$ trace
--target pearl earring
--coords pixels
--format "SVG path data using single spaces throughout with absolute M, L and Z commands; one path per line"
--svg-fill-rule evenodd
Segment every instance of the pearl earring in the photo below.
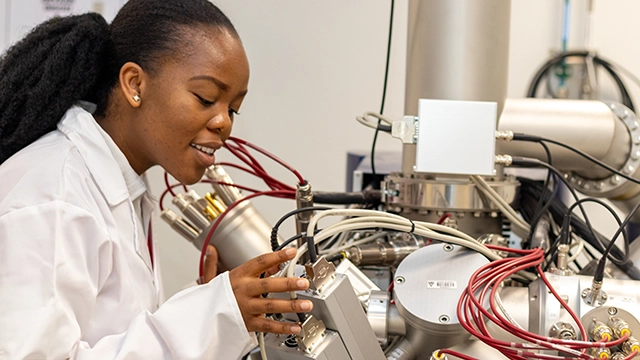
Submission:
M 139 103 L 141 100 L 140 96 L 138 94 L 134 94 L 136 95 L 132 96 L 132 99 L 137 103 Z

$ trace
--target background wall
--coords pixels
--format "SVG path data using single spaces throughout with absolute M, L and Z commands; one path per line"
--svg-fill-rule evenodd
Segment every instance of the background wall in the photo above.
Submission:
M 293 165 L 319 190 L 345 190 L 346 152 L 351 151 L 369 151 L 373 131 L 358 124 L 353 118 L 365 111 L 379 111 L 381 99 L 390 5 L 390 0 L 327 0 L 320 2 L 292 0 L 217 0 L 218 4 L 233 21 L 244 42 L 251 65 L 250 91 L 236 121 L 234 135 L 254 142 L 278 155 Z M 550 51 L 560 49 L 563 0 L 545 0 L 533 1 L 513 0 L 509 74 L 509 98 L 523 97 L 533 72 L 548 58 Z M 595 0 L 593 44 L 600 55 L 620 64 L 635 74 L 640 74 L 640 43 L 632 25 L 640 8 L 640 2 L 632 0 Z M 172 294 L 197 276 L 197 251 L 157 218 L 155 225 L 167 295 Z M 389 84 L 385 114 L 393 118 L 403 116 L 406 22 L 407 0 L 398 0 L 396 4 Z M 0 50 L 20 37 L 26 29 L 42 20 L 42 0 L 0 0 Z M 572 0 L 569 49 L 583 48 L 585 44 L 585 17 L 587 0 Z M 258 199 L 254 202 L 270 224 L 295 206 L 291 201 Z M 164 188 L 161 169 L 151 169 L 150 174 L 153 191 L 159 196 Z M 99 3 L 106 18 L 110 20 L 122 2 L 118 0 L 104 0 Z M 383 134 L 378 141 L 378 150 L 401 150 L 400 144 Z M 75 0 L 72 11 L 79 12 L 95 9 L 96 2 Z M 267 166 L 276 176 L 292 183 L 296 180 L 288 173 L 275 166 Z M 237 183 L 259 186 L 257 182 L 230 170 Z M 640 102 L 638 88 L 627 80 L 627 85 Z M 293 225 L 285 222 L 284 235 L 291 234 Z M 616 93 L 606 89 L 612 97 Z M 221 158 L 232 159 L 222 153 Z

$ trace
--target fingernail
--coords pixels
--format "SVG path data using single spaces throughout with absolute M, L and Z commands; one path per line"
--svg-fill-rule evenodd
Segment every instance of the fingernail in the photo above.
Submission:
M 311 310 L 312 307 L 312 303 L 308 301 L 303 301 L 300 306 L 303 311 L 306 311 Z
M 308 280 L 304 279 L 299 279 L 297 282 L 297 286 L 302 289 L 305 289 L 309 287 L 309 283 Z
M 301 331 L 301 327 L 297 325 L 294 325 L 290 327 L 290 330 L 291 332 L 296 334 L 300 332 Z
M 295 255 L 296 251 L 296 250 L 292 248 L 289 248 L 285 250 L 285 254 L 288 256 L 290 256 Z
M 207 247 L 206 252 L 206 256 L 211 256 L 213 253 L 213 249 L 211 247 Z

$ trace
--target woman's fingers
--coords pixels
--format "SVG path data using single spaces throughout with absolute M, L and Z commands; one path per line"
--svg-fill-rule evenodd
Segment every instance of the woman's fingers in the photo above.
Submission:
M 267 319 L 261 316 L 255 316 L 250 319 L 245 321 L 246 326 L 248 331 L 253 331 L 269 333 L 282 334 L 298 334 L 301 330 L 300 325 L 294 323 L 286 322 L 281 322 Z
M 247 309 L 250 314 L 260 315 L 261 314 L 284 313 L 302 313 L 311 311 L 313 307 L 313 303 L 308 300 L 290 300 L 270 298 L 262 299 L 264 298 L 256 298 L 249 301 L 248 304 Z
M 252 259 L 233 270 L 241 273 L 241 276 L 257 276 L 278 265 L 281 263 L 291 260 L 296 254 L 296 250 L 292 248 L 288 248 L 275 252 L 264 254 Z
M 308 279 L 298 278 L 264 278 L 262 279 L 252 279 L 252 281 L 247 281 L 244 286 L 245 288 L 245 294 L 252 296 L 257 296 L 263 294 L 275 292 L 282 292 L 302 290 L 306 290 L 310 285 Z

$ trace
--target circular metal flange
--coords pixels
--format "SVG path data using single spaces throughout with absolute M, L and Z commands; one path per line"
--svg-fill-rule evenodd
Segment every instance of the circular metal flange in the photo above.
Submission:
M 622 195 L 630 182 L 618 175 L 614 174 L 606 178 L 593 180 L 584 177 L 573 172 L 566 172 L 562 174 L 572 186 L 581 192 L 589 196 L 602 197 L 614 197 Z M 640 122 L 635 114 L 625 106 L 619 103 L 613 102 L 605 102 L 609 107 L 614 115 L 624 124 L 629 133 L 631 141 L 631 147 L 630 152 L 624 164 L 619 170 L 626 175 L 633 176 L 640 167 Z
M 405 175 L 401 173 L 393 173 L 386 177 L 383 183 L 383 202 L 389 207 L 448 211 L 495 212 L 499 209 L 488 199 L 482 195 L 468 177 L 464 177 L 448 179 L 430 179 L 426 175 L 416 174 Z M 515 178 L 509 177 L 502 181 L 488 181 L 489 185 L 504 199 L 511 204 L 516 200 L 519 183 Z
M 401 262 L 396 271 L 394 290 L 395 301 L 399 314 L 413 327 L 434 336 L 446 336 L 452 338 L 459 335 L 469 336 L 459 322 L 457 315 L 457 304 L 460 297 L 466 288 L 470 277 L 479 268 L 488 263 L 487 259 L 481 254 L 456 245 L 444 244 L 452 247 L 449 252 L 443 245 L 432 245 L 423 247 L 409 255 Z
M 586 305 L 597 307 L 605 304 L 608 298 L 608 295 L 602 290 L 599 291 L 599 294 L 597 299 L 593 299 L 589 296 L 591 291 L 591 288 L 586 288 L 588 289 L 584 289 L 581 293 L 581 297 Z
M 599 321 L 605 324 L 609 324 L 610 320 L 614 317 L 624 320 L 628 325 L 633 337 L 640 333 L 640 323 L 636 317 L 636 316 L 625 310 L 618 308 L 602 306 L 602 307 L 595 308 L 585 314 L 581 319 L 582 323 L 587 329 L 590 323 Z M 614 311 L 614 315 L 610 314 Z

